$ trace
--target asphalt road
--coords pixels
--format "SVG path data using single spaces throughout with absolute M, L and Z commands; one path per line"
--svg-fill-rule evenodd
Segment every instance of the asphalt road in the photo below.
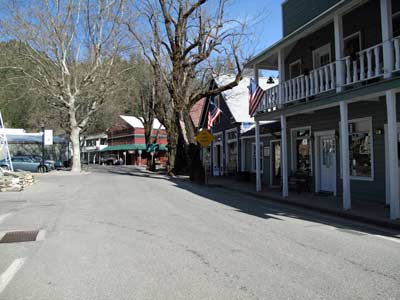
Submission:
M 127 175 L 98 170 L 86 175 L 40 175 L 36 184 L 21 193 L 0 193 L 0 231 L 41 229 L 42 240 L 22 243 L 0 244 L 0 299 L 15 300 L 33 300 L 154 299 L 308 299 L 400 299 L 400 241 L 394 233 L 288 206 L 262 201 L 217 188 L 206 189 L 181 180 L 169 180 L 161 176 L 149 177 L 137 172 Z

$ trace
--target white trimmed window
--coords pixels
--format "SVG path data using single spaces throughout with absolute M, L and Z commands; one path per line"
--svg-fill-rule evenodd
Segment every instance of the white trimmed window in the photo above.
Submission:
M 321 67 L 330 63 L 331 61 L 331 44 L 329 43 L 313 51 L 313 61 L 314 69 Z
M 311 127 L 304 127 L 300 128 L 295 128 L 291 130 L 292 152 L 292 171 L 299 171 L 307 173 L 311 175 L 312 173 L 312 158 L 311 160 L 312 155 L 311 134 Z
M 349 155 L 350 171 L 350 175 L 352 179 L 373 179 L 373 147 L 372 124 L 372 118 L 365 118 L 361 119 L 349 120 Z

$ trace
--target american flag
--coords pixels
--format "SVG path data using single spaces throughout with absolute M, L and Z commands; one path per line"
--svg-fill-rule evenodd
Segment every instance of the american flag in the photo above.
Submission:
M 209 104 L 208 121 L 208 129 L 211 129 L 213 126 L 214 121 L 215 121 L 222 112 L 222 110 L 217 107 L 211 100 Z
M 249 112 L 250 116 L 253 116 L 254 115 L 261 100 L 264 96 L 265 92 L 263 89 L 258 86 L 255 80 L 251 79 L 250 82 L 249 90 L 250 94 L 249 107 Z

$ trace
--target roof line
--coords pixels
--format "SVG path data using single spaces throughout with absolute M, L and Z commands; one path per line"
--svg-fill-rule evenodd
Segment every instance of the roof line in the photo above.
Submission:
M 303 31 L 308 27 L 319 20 L 328 15 L 346 2 L 348 2 L 348 0 L 342 0 L 327 10 L 323 12 L 314 18 L 297 29 L 276 42 L 258 54 L 253 58 L 248 61 L 245 65 L 245 68 L 249 68 L 252 67 L 257 64 L 258 61 L 269 52 L 270 52 L 276 48 L 278 48 L 287 41 L 293 38 L 294 36 Z

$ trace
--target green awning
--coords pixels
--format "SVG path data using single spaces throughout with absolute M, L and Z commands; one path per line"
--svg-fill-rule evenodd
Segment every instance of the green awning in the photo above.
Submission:
M 118 145 L 108 146 L 105 148 L 101 150 L 101 152 L 114 151 L 120 151 L 139 150 L 145 150 L 147 149 L 146 144 L 120 144 L 122 145 Z
M 149 153 L 148 149 L 153 149 L 151 146 L 155 146 L 155 144 L 149 145 L 149 148 L 148 148 L 146 144 L 120 144 L 122 145 L 118 145 L 108 146 L 105 148 L 101 150 L 101 152 L 116 151 L 122 151 L 139 150 L 148 151 Z M 159 151 L 166 151 L 167 149 L 166 145 L 159 145 Z
M 161 151 L 167 151 L 167 149 L 166 145 L 162 144 L 161 145 L 159 144 L 149 144 L 147 150 L 147 152 L 155 152 L 156 150 Z

